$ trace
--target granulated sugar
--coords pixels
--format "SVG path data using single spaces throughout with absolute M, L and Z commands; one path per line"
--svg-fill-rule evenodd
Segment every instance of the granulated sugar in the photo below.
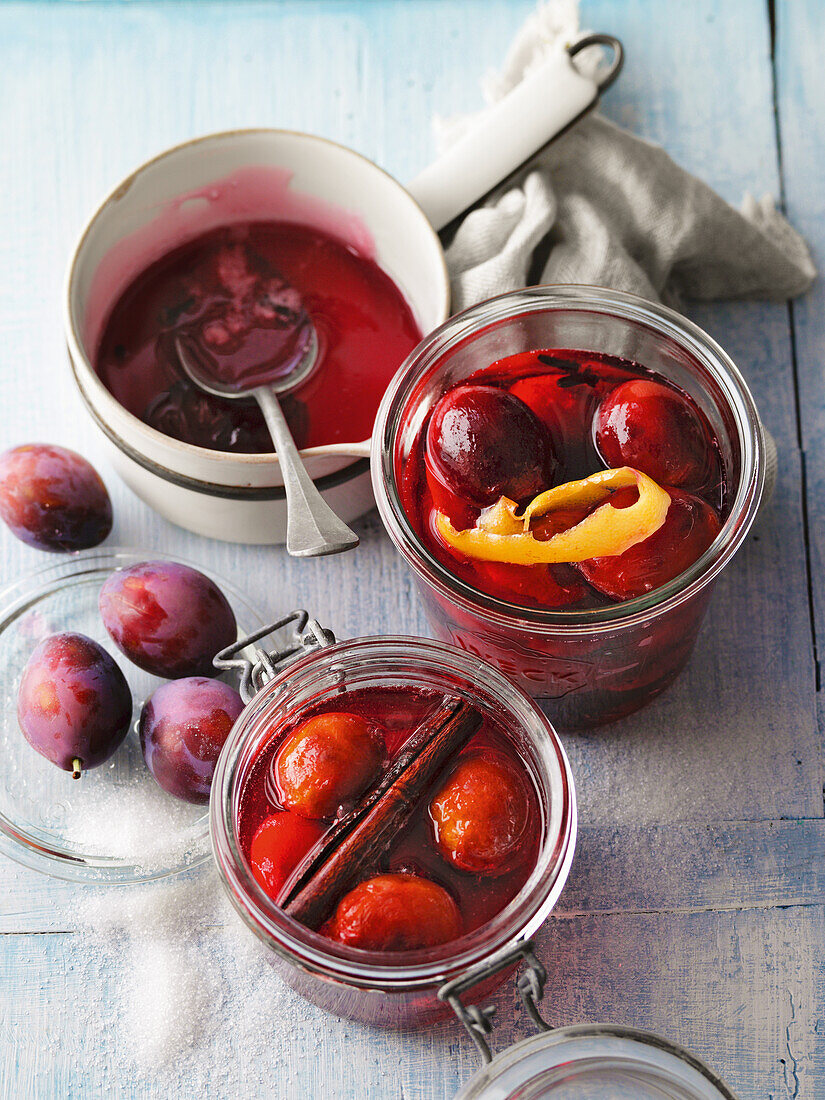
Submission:
M 41 916 L 42 928 L 50 931 L 48 953 L 25 944 L 40 937 L 15 937 L 26 996 L 13 999 L 1 1016 L 11 1048 L 31 1067 L 31 1088 L 19 1095 L 104 1098 L 129 1096 L 132 1100 L 252 1100 L 307 1100 L 337 1096 L 417 1100 L 448 1099 L 476 1068 L 475 1049 L 455 1022 L 396 1032 L 340 1019 L 304 1001 L 283 983 L 263 948 L 232 909 L 212 867 L 160 882 L 126 887 L 59 884 L 53 887 L 54 906 Z M 445 1066 L 444 1086 L 434 1089 L 432 1066 Z M 498 998 L 501 1013 L 515 999 L 510 987 Z M 514 1030 L 502 1020 L 505 1046 Z
M 232 1095 L 241 1083 L 265 1085 L 288 1050 L 299 1056 L 302 1046 L 311 1045 L 323 1014 L 300 1000 L 279 980 L 259 946 L 226 901 L 213 868 L 194 876 L 145 886 L 86 890 L 75 915 L 90 958 L 85 964 L 122 976 L 105 1005 L 79 1005 L 81 1032 L 97 1036 L 91 1050 L 87 1041 L 83 1047 L 101 1072 L 110 1071 L 113 1082 L 135 1077 L 161 1095 Z M 90 988 L 101 985 L 90 977 Z
M 102 855 L 127 861 L 143 873 L 189 865 L 209 851 L 206 807 L 187 804 L 173 799 L 151 780 L 139 776 L 136 781 L 97 791 L 94 800 L 87 799 L 69 809 L 63 828 L 64 839 L 85 854 Z

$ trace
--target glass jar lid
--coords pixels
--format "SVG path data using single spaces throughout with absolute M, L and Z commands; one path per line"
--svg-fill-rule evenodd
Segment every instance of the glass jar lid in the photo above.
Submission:
M 22 865 L 63 879 L 101 883 L 133 883 L 160 878 L 201 864 L 210 858 L 208 806 L 179 801 L 161 789 L 145 765 L 135 723 L 145 700 L 164 681 L 134 666 L 115 648 L 103 625 L 97 605 L 100 588 L 112 571 L 162 557 L 156 551 L 100 548 L 63 557 L 17 579 L 0 592 L 0 695 L 4 703 L 0 720 L 0 749 L 3 759 L 3 778 L 0 784 L 0 851 Z M 132 692 L 133 710 L 129 734 L 113 756 L 102 765 L 85 772 L 77 781 L 33 750 L 18 727 L 17 694 L 22 673 L 34 648 L 48 635 L 65 631 L 85 634 L 111 653 L 124 673 Z M 162 558 L 197 568 L 214 580 L 232 606 L 241 634 L 253 629 L 262 621 L 234 585 L 199 565 L 163 554 Z
M 456 1100 L 737 1100 L 728 1087 L 696 1056 L 672 1042 L 654 1034 L 619 1025 L 597 1023 L 551 1028 L 542 1018 L 536 1006 L 543 993 L 547 973 L 534 955 L 532 941 L 525 940 L 510 947 L 493 959 L 443 986 L 438 997 L 449 1003 L 473 1039 L 485 1064 L 456 1095 Z M 526 964 L 516 983 L 524 1006 L 539 1032 L 492 1056 L 487 1039 L 492 1029 L 493 1009 L 464 1005 L 460 995 L 499 970 L 511 968 L 520 961 Z
M 568 1026 L 535 1035 L 507 1049 L 476 1074 L 458 1094 L 456 1100 L 628 1100 L 733 1100 L 733 1095 L 713 1073 L 689 1052 L 651 1033 L 605 1024 Z

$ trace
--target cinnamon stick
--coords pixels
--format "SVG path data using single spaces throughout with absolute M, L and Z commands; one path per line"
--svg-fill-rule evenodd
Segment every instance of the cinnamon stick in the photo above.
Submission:
M 361 878 L 364 871 L 387 847 L 408 822 L 420 799 L 445 763 L 479 730 L 482 716 L 466 702 L 456 697 L 447 697 L 436 711 L 415 730 L 379 785 L 354 811 L 335 826 L 292 881 L 281 904 L 287 914 L 308 927 L 317 929 L 328 915 L 334 903 Z
M 456 697 L 448 697 L 441 700 L 425 717 L 408 738 L 377 785 L 362 798 L 352 810 L 338 820 L 299 863 L 285 883 L 277 900 L 282 910 L 293 900 L 353 828 L 402 774 L 439 728 L 455 714 L 462 705 L 462 701 Z

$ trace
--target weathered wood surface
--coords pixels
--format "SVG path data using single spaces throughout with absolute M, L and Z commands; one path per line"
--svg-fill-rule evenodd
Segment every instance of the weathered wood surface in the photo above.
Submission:
M 583 825 L 580 830 L 574 871 L 556 909 L 556 915 L 573 916 L 585 913 L 696 912 L 820 905 L 825 894 L 825 820 L 808 820 L 598 827 Z M 81 928 L 72 907 L 78 888 L 10 865 L 3 877 L 8 898 L 0 914 L 0 935 L 55 932 L 69 933 Z
M 582 835 L 570 882 L 539 943 L 551 973 L 546 1012 L 553 1021 L 616 1019 L 663 1032 L 704 1055 L 746 1099 L 825 1096 L 823 748 L 813 640 L 825 645 L 825 294 L 820 284 L 797 304 L 737 303 L 691 307 L 690 313 L 726 347 L 745 373 L 782 453 L 776 499 L 747 546 L 722 578 L 695 657 L 681 681 L 645 712 L 606 731 L 565 738 L 578 783 Z M 117 521 L 112 541 L 186 555 L 230 576 L 273 613 L 306 605 L 342 635 L 426 632 L 413 588 L 373 514 L 361 526 L 365 541 L 355 554 L 318 562 L 291 562 L 280 550 L 239 548 L 199 540 L 161 521 L 115 480 L 65 369 L 59 308 L 62 275 L 73 237 L 98 197 L 133 166 L 163 146 L 201 132 L 242 125 L 280 125 L 319 132 L 357 147 L 404 180 L 431 157 L 430 116 L 477 107 L 479 76 L 496 62 L 533 0 L 327 0 L 132 3 L 7 3 L 0 6 L 0 196 L 0 301 L 2 445 L 43 437 L 77 447 L 99 463 L 115 497 Z M 825 264 L 823 8 L 816 0 L 777 0 L 775 63 L 768 4 L 760 0 L 658 5 L 651 0 L 584 0 L 584 22 L 622 37 L 629 53 L 626 70 L 603 104 L 606 115 L 663 145 L 736 204 L 744 191 L 784 193 L 789 212 Z M 75 918 L 80 892 L 4 862 L 0 934 L 0 1096 L 196 1096 L 201 1078 L 183 1057 L 172 1073 L 128 1065 L 126 1021 L 106 1017 L 137 960 L 127 950 L 102 959 Z M 273 978 L 260 1009 L 270 1046 L 259 1054 L 245 1028 L 210 1041 L 212 1096 L 450 1097 L 474 1069 L 475 1053 L 456 1025 L 396 1036 L 337 1021 L 303 1004 Z M 232 996 L 256 972 L 219 927 L 197 933 L 214 939 L 215 970 Z M 42 561 L 1 531 L 3 580 Z M 500 1044 L 527 1033 L 508 990 L 498 995 Z
M 825 166 L 822 137 L 825 126 L 825 98 L 822 66 L 816 62 L 817 46 L 825 35 L 825 13 L 816 0 L 805 0 L 801 3 L 782 3 L 778 10 L 776 63 L 778 121 L 782 155 L 784 192 L 787 211 L 808 239 L 821 268 L 825 254 L 825 195 L 819 183 Z M 811 598 L 812 635 L 818 659 L 817 685 L 821 690 L 821 666 L 825 643 L 825 473 L 825 290 L 821 279 L 804 298 L 788 307 L 794 342 L 799 413 L 798 428 L 805 479 L 806 528 Z

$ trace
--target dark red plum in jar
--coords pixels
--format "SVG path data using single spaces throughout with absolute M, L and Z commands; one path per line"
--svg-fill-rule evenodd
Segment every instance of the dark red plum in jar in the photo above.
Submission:
M 277 901 L 281 890 L 297 865 L 324 835 L 325 826 L 319 822 L 288 811 L 281 811 L 273 814 L 265 819 L 257 829 L 250 843 L 249 861 L 255 878 L 272 901 Z
M 322 714 L 308 720 L 283 744 L 275 763 L 276 782 L 284 807 L 308 818 L 323 818 L 335 816 L 341 806 L 352 802 L 377 779 L 381 771 L 385 750 L 384 738 L 378 726 L 358 715 L 334 712 Z
M 36 647 L 26 665 L 19 688 L 17 702 L 18 721 L 25 738 L 34 749 L 61 769 L 79 777 L 81 771 L 96 767 L 108 760 L 123 741 L 128 731 L 132 710 L 131 692 L 121 670 L 108 653 L 92 639 L 78 633 L 61 633 L 49 636 Z
M 526 566 L 497 562 L 480 562 L 475 565 L 475 573 L 486 591 L 503 600 L 549 608 L 563 608 L 581 603 L 584 587 L 571 569 L 566 577 L 562 575 L 562 568 L 545 565 L 535 566 Z
M 698 489 L 707 481 L 713 455 L 712 446 L 698 410 L 688 396 L 660 382 L 646 379 L 635 379 L 621 384 L 600 403 L 595 419 L 595 440 L 601 456 L 609 467 L 631 466 L 642 471 L 662 485 Z
M 146 764 L 159 785 L 170 794 L 184 801 L 203 805 L 208 802 L 217 759 L 235 721 L 245 707 L 239 695 L 233 688 L 219 680 L 202 677 L 186 677 L 160 686 L 143 707 L 139 721 L 140 742 Z
M 212 661 L 216 653 L 233 643 L 237 636 L 235 616 L 225 596 L 211 579 L 191 567 L 169 561 L 151 561 L 137 564 L 115 572 L 105 581 L 100 594 L 99 605 L 104 624 L 117 646 L 135 665 L 152 674 L 170 679 L 191 676 L 207 675 L 213 671 Z
M 442 886 L 425 878 L 410 874 L 383 874 L 362 882 L 341 899 L 332 918 L 323 931 L 329 938 L 350 947 L 374 951 L 406 951 L 438 946 L 458 938 L 462 933 L 461 915 L 453 898 Z
M 685 570 L 707 549 L 722 526 L 727 490 L 722 477 L 719 445 L 705 416 L 688 395 L 657 374 L 627 360 L 580 351 L 542 350 L 515 354 L 476 371 L 442 395 L 420 430 L 400 480 L 402 504 L 424 545 L 452 575 L 486 595 L 529 609 L 589 610 L 651 591 Z M 644 502 L 624 528 L 634 527 L 635 545 L 611 533 L 594 513 L 609 501 L 619 509 L 624 489 L 616 482 L 600 497 L 604 462 L 620 476 L 649 477 L 660 500 L 678 499 L 661 532 L 666 510 L 659 506 L 655 516 Z M 522 479 L 523 471 L 538 468 L 529 461 L 538 424 L 550 444 L 555 464 L 555 484 L 545 476 Z M 526 528 L 520 528 L 523 508 L 551 489 L 555 502 L 531 514 Z M 537 551 L 537 542 L 549 542 L 568 531 L 577 552 L 566 558 L 562 546 Z M 685 504 L 683 483 L 697 486 L 690 507 Z M 527 410 L 533 426 L 529 430 L 513 408 Z M 583 500 L 576 486 L 585 481 L 592 487 Z M 503 497 L 516 502 L 520 510 L 510 515 Z M 611 581 L 610 554 L 616 557 Z
M 66 552 L 84 549 L 98 545 L 110 534 L 113 521 L 111 500 L 103 481 L 90 463 L 74 451 L 50 444 L 27 444 L 12 448 L 0 455 L 0 516 L 15 536 L 28 545 L 44 551 Z
M 556 467 L 551 441 L 545 427 L 525 404 L 505 390 L 487 385 L 460 385 L 444 395 L 432 411 L 426 435 L 426 466 L 429 484 L 444 488 L 459 500 L 478 508 L 490 505 L 503 495 L 517 501 L 526 500 L 552 485 Z
M 579 563 L 578 568 L 590 584 L 602 594 L 616 600 L 629 600 L 659 588 L 683 573 L 709 548 L 722 527 L 716 513 L 702 498 L 670 488 L 671 503 L 664 523 L 653 535 L 631 547 L 620 555 L 593 558 Z M 627 490 L 614 495 L 610 505 L 617 508 L 632 505 L 635 491 Z
M 435 844 L 445 859 L 461 870 L 477 874 L 496 875 L 509 868 L 518 857 L 520 846 L 528 825 L 529 807 L 527 790 L 522 776 L 505 755 L 488 752 L 467 755 L 460 759 L 430 803 L 429 811 L 433 826 Z

